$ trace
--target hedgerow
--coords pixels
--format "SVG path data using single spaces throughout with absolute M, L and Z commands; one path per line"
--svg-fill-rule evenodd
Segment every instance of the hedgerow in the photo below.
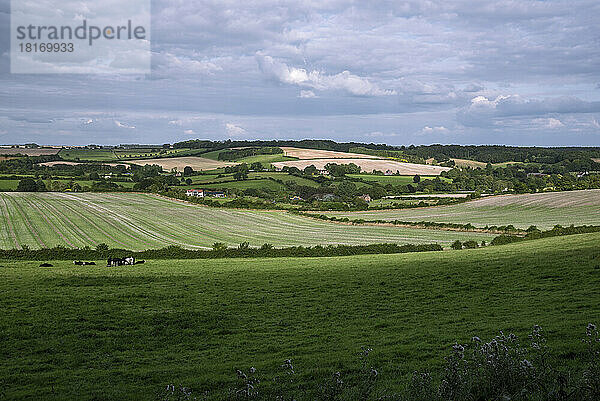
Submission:
M 138 259 L 205 259 L 228 258 L 319 257 L 348 256 L 366 254 L 386 254 L 433 251 L 443 251 L 443 247 L 438 244 L 411 244 L 401 245 L 388 243 L 364 245 L 335 245 L 306 247 L 302 246 L 282 248 L 275 248 L 269 244 L 265 244 L 258 248 L 252 248 L 243 243 L 236 248 L 229 248 L 220 243 L 215 243 L 212 250 L 191 250 L 182 248 L 178 246 L 171 246 L 159 249 L 140 251 L 132 251 L 124 249 L 89 248 L 73 249 L 60 246 L 49 248 L 33 250 L 25 246 L 24 249 L 0 250 L 0 259 L 19 260 L 62 260 L 83 259 L 96 260 L 110 257 L 117 258 L 132 256 Z
M 383 220 L 379 219 L 375 220 L 355 219 L 350 219 L 347 217 L 343 217 L 339 218 L 335 216 L 328 216 L 324 214 L 319 215 L 312 213 L 308 213 L 297 211 L 289 211 L 292 213 L 308 217 L 329 221 L 356 224 L 388 224 L 404 226 L 431 228 L 452 229 L 464 231 L 472 231 L 498 233 L 500 232 L 515 235 L 525 234 L 526 231 L 515 228 L 513 225 L 499 226 L 476 227 L 469 223 L 464 224 L 456 223 L 449 223 L 425 221 L 417 221 Z
M 572 225 L 567 227 L 557 225 L 549 230 L 543 231 L 536 229 L 527 229 L 528 233 L 523 237 L 507 235 L 501 235 L 496 237 L 491 241 L 491 245 L 502 245 L 514 242 L 553 237 L 558 236 L 580 234 L 600 232 L 600 226 L 593 226 L 589 225 L 577 226 Z

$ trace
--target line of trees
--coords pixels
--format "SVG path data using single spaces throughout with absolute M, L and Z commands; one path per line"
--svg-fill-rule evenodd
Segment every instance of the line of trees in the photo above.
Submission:
M 191 250 L 182 248 L 178 246 L 171 246 L 159 249 L 140 251 L 134 251 L 122 249 L 111 249 L 105 244 L 100 244 L 94 249 L 88 247 L 80 249 L 74 249 L 58 246 L 53 248 L 39 249 L 33 250 L 24 245 L 23 249 L 0 250 L 0 259 L 17 260 L 67 260 L 84 259 L 97 260 L 109 257 L 118 258 L 132 256 L 138 259 L 205 259 L 228 258 L 301 257 L 322 257 L 345 256 L 368 254 L 388 254 L 433 251 L 440 251 L 444 249 L 438 244 L 407 244 L 403 245 L 386 243 L 365 245 L 332 245 L 301 246 L 281 248 L 276 248 L 270 244 L 266 243 L 259 247 L 251 247 L 246 241 L 233 248 L 218 242 L 213 244 L 212 249 L 208 250 Z
M 278 147 L 250 147 L 252 148 L 234 149 L 224 151 L 219 153 L 218 158 L 219 160 L 228 161 L 233 161 L 247 157 L 259 155 L 268 155 L 283 154 L 283 150 Z

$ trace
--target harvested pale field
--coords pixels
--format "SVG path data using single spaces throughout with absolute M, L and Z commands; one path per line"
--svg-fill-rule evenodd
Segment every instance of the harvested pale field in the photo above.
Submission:
M 285 156 L 293 157 L 297 158 L 301 160 L 308 159 L 379 159 L 380 157 L 369 155 L 363 154 L 342 152 L 334 151 L 311 149 L 307 149 L 291 147 L 280 147 L 284 152 Z
M 72 165 L 70 166 L 76 165 L 91 164 L 93 163 L 82 163 L 67 161 L 52 161 L 50 162 L 38 163 L 38 165 L 52 167 L 58 165 Z M 100 164 L 110 166 L 112 167 L 121 166 L 129 167 L 129 165 L 125 163 L 110 163 L 100 162 L 96 162 L 92 164 Z
M 0 148 L 0 155 L 11 155 L 20 154 L 29 156 L 33 156 L 52 155 L 58 154 L 61 149 L 59 148 L 43 148 L 37 149 L 15 148 Z
M 578 191 L 494 196 L 455 205 L 442 206 L 413 209 L 354 212 L 326 212 L 327 215 L 332 215 L 354 219 L 379 220 L 387 220 L 445 222 L 466 224 L 470 223 L 477 226 L 494 225 L 507 225 L 511 224 L 518 228 L 526 228 L 532 225 L 546 229 L 550 228 L 557 224 L 565 225 L 600 225 L 600 190 L 584 190 Z
M 385 197 L 386 199 L 405 198 L 466 198 L 471 194 L 465 193 L 443 193 L 441 194 L 407 194 L 399 196 L 389 196 Z
M 405 163 L 392 160 L 374 159 L 338 159 L 330 158 L 328 159 L 319 159 L 278 162 L 272 163 L 275 167 L 280 169 L 285 166 L 303 169 L 308 166 L 313 165 L 318 169 L 324 169 L 326 164 L 330 163 L 343 164 L 353 163 L 361 167 L 362 171 L 367 172 L 371 172 L 374 170 L 385 171 L 390 170 L 395 173 L 398 171 L 400 175 L 439 175 L 443 171 L 447 171 L 451 168 L 421 164 Z
M 323 221 L 279 211 L 257 211 L 211 208 L 147 194 L 121 193 L 104 194 L 96 193 L 67 194 L 63 193 L 14 193 L 0 193 L 0 249 L 19 248 L 25 245 L 35 248 L 53 247 L 59 245 L 75 248 L 105 243 L 110 246 L 134 250 L 151 249 L 174 245 L 192 249 L 209 248 L 216 242 L 223 242 L 233 247 L 247 240 L 252 247 L 268 243 L 281 247 L 303 245 L 393 243 L 440 243 L 447 246 L 456 239 L 490 240 L 491 235 L 479 233 L 406 228 L 389 226 L 354 226 Z
M 451 158 L 453 159 L 450 160 L 454 161 L 456 166 L 458 167 L 485 168 L 487 164 L 487 163 L 472 160 Z
M 169 171 L 174 168 L 182 172 L 186 165 L 197 171 L 208 170 L 234 165 L 238 163 L 224 162 L 201 157 L 190 156 L 188 157 L 183 157 L 165 158 L 153 159 L 133 160 L 128 162 L 130 163 L 140 165 L 144 165 L 148 164 L 161 166 L 164 170 Z
M 600 158 L 592 158 L 593 161 L 599 163 L 600 163 Z

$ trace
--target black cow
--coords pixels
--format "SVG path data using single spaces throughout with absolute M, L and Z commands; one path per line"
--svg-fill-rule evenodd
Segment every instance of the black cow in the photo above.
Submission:
M 131 257 L 119 258 L 111 258 L 109 257 L 107 261 L 107 267 L 111 267 L 127 265 L 134 265 L 135 263 L 135 258 Z

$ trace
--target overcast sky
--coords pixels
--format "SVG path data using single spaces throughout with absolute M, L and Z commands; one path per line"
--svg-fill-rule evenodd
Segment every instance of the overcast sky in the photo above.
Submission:
M 152 73 L 148 75 L 11 75 L 9 58 L 10 0 L 0 0 L 0 143 L 81 144 L 160 143 L 199 138 L 214 139 L 288 139 L 321 138 L 400 145 L 438 143 L 532 145 L 600 145 L 600 2 L 596 0 L 534 1 L 529 0 L 467 1 L 437 0 L 420 1 L 262 0 L 157 0 L 152 2 Z

